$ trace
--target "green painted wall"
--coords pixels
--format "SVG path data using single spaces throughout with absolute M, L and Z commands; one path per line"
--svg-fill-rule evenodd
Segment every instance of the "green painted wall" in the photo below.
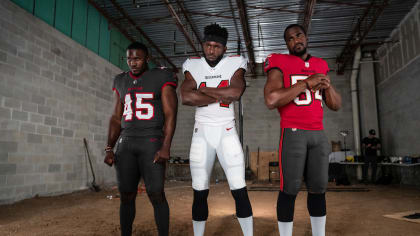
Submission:
M 55 24 L 54 23 L 55 4 L 55 0 L 35 0 L 35 7 L 34 12 L 35 16 L 36 16 L 43 20 L 47 23 L 51 25 Z
M 56 0 L 55 11 L 55 28 L 57 29 L 68 36 L 71 37 L 72 24 L 73 8 L 73 0 Z
M 129 70 L 125 59 L 126 47 L 132 42 L 120 32 L 114 28 L 110 29 L 111 28 L 107 19 L 98 12 L 94 7 L 89 4 L 87 0 L 10 0 L 27 11 L 36 16 L 79 43 L 109 61 L 123 70 Z

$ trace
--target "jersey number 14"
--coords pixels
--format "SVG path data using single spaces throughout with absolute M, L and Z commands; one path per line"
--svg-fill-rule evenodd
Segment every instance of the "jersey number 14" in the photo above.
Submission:
M 135 93 L 135 115 L 138 120 L 149 120 L 153 118 L 154 116 L 154 106 L 150 103 L 144 102 L 144 100 L 153 99 L 154 96 L 153 93 Z M 125 119 L 125 121 L 131 121 L 133 118 L 132 100 L 130 94 L 126 94 L 125 98 L 123 115 Z
M 217 88 L 228 87 L 229 85 L 229 81 L 227 80 L 222 80 L 217 87 Z M 220 103 L 220 107 L 222 107 L 229 108 L 229 104 Z M 199 86 L 199 88 L 206 87 L 206 82 L 201 82 Z

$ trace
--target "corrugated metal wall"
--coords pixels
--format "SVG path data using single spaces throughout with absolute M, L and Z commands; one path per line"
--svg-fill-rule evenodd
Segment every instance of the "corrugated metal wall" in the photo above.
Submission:
M 87 0 L 10 0 L 32 14 L 36 16 L 79 43 L 102 57 L 123 70 L 129 70 L 125 60 L 125 49 L 132 42 L 115 28 L 110 29 L 109 23 L 94 7 L 89 4 Z

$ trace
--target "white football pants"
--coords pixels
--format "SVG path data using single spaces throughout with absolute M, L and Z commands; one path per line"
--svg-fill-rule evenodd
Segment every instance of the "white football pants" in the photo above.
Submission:
M 233 121 L 228 124 L 219 126 L 212 126 L 195 123 L 191 145 L 190 154 L 190 167 L 192 178 L 192 187 L 197 191 L 209 189 L 209 181 L 214 163 L 216 153 L 226 176 L 231 190 L 240 189 L 246 187 L 245 178 L 245 168 L 243 151 L 239 140 L 234 121 Z

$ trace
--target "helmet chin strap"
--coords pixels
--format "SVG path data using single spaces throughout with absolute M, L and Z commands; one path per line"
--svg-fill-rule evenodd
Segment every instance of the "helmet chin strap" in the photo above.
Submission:
M 215 61 L 211 61 L 209 60 L 205 57 L 206 62 L 212 67 L 214 67 L 220 62 L 223 57 L 224 54 L 220 55 Z

